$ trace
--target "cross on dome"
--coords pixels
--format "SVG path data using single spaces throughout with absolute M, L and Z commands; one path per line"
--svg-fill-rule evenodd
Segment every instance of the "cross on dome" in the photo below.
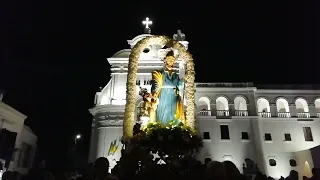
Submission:
M 151 25 L 152 25 L 152 21 L 150 19 L 150 22 L 148 17 L 146 17 L 146 20 L 142 21 L 142 24 L 145 25 L 145 28 L 148 29 L 150 24 Z

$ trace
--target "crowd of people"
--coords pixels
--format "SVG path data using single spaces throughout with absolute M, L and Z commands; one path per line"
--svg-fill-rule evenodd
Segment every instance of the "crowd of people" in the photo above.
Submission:
M 2 180 L 78 180 L 144 180 L 148 179 L 157 180 L 180 180 L 178 179 L 189 180 L 201 179 L 208 180 L 273 180 L 274 178 L 266 176 L 259 172 L 245 175 L 240 173 L 239 169 L 230 161 L 219 162 L 215 161 L 207 162 L 207 164 L 201 164 L 198 160 L 197 163 L 183 162 L 176 162 L 173 166 L 165 164 L 159 165 L 145 169 L 141 168 L 140 171 L 135 173 L 135 175 L 126 176 L 125 172 L 115 167 L 109 174 L 109 162 L 107 158 L 101 157 L 91 164 L 83 170 L 66 173 L 62 176 L 57 175 L 54 177 L 45 167 L 41 166 L 30 169 L 29 173 L 19 179 L 13 172 L 8 171 L 3 174 Z M 299 176 L 297 171 L 291 170 L 289 177 L 281 177 L 280 180 L 298 180 Z M 320 176 L 319 169 L 314 168 L 312 171 L 313 175 L 311 178 L 303 177 L 303 180 L 320 180 Z

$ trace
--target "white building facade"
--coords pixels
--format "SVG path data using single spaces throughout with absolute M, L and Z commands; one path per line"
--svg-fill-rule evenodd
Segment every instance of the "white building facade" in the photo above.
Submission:
M 311 149 L 320 145 L 320 90 L 296 90 L 258 89 L 250 83 L 195 83 L 196 91 L 195 97 L 197 129 L 204 139 L 204 146 L 198 156 L 200 161 L 211 160 L 223 161 L 228 160 L 234 162 L 241 172 L 254 168 L 252 164 L 256 164 L 259 169 L 267 175 L 276 178 L 289 175 L 290 170 L 297 170 L 300 174 L 311 176 L 310 170 L 315 166 Z M 93 116 L 91 144 L 89 162 L 99 157 L 108 157 L 112 167 L 120 157 L 122 145 L 119 141 L 122 135 L 122 129 L 124 114 L 124 106 L 126 102 L 126 83 L 129 55 L 132 49 L 124 49 L 116 53 L 108 60 L 111 66 L 111 78 L 109 82 L 101 91 L 96 93 L 95 106 L 90 111 Z M 137 79 L 136 112 L 138 120 L 142 99 L 138 93 L 140 87 L 150 89 L 151 71 L 162 67 L 163 63 L 164 50 L 157 44 L 146 47 L 139 60 Z M 140 40 L 151 34 L 143 34 L 127 41 L 131 48 Z M 176 68 L 180 75 L 184 76 L 184 63 L 178 58 Z M 188 49 L 188 44 L 184 35 L 179 32 L 173 37 L 184 36 L 178 40 Z M 118 146 L 118 151 L 110 152 L 111 146 Z
M 6 104 L 0 100 L 0 140 L 2 140 L 2 145 L 8 144 L 8 136 L 4 135 L 4 131 L 15 134 L 17 135 L 13 139 L 14 146 L 11 159 L 9 158 L 8 168 L 5 170 L 15 171 L 21 174 L 27 174 L 28 170 L 32 167 L 32 165 L 36 150 L 37 146 L 37 137 L 28 126 L 24 125 L 24 121 L 28 117 Z M 0 160 L 3 164 L 7 159 L 2 157 Z M 0 147 L 1 151 L 7 151 L 6 147 Z

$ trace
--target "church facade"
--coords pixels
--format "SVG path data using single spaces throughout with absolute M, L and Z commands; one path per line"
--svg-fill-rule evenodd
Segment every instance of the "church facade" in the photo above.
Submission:
M 320 144 L 320 90 L 304 90 L 258 89 L 251 83 L 195 83 L 196 125 L 197 130 L 203 138 L 204 146 L 198 155 L 198 159 L 203 162 L 210 160 L 222 161 L 229 160 L 235 163 L 239 170 L 248 173 L 258 168 L 267 175 L 276 178 L 289 175 L 290 170 L 297 170 L 300 174 L 311 176 L 311 169 L 319 164 L 315 161 L 317 148 Z M 129 56 L 131 49 L 137 42 L 151 34 L 142 34 L 128 41 L 130 48 L 119 51 L 108 59 L 112 72 L 110 81 L 101 91 L 97 92 L 95 98 L 95 107 L 89 110 L 93 117 L 89 162 L 93 162 L 98 157 L 108 157 L 112 168 L 120 157 L 122 145 L 120 141 L 124 116 L 124 108 L 126 101 L 126 82 Z M 156 44 L 145 48 L 139 60 L 136 87 L 136 119 L 139 120 L 143 101 L 139 93 L 140 87 L 150 90 L 151 70 L 160 69 L 163 65 L 164 50 Z M 185 35 L 179 31 L 173 37 L 178 40 L 188 49 L 188 43 L 185 39 Z M 182 59 L 177 59 L 176 70 L 182 78 L 184 74 L 184 65 Z

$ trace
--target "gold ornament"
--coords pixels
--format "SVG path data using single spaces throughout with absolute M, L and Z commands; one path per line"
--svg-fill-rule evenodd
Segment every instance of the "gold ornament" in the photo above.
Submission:
M 194 95 L 195 91 L 194 84 L 195 77 L 194 64 L 192 56 L 186 49 L 184 46 L 177 41 L 170 38 L 166 36 L 150 36 L 141 40 L 133 47 L 129 56 L 128 72 L 127 76 L 126 91 L 126 101 L 124 118 L 123 131 L 123 140 L 128 141 L 133 135 L 133 130 L 135 114 L 136 86 L 136 76 L 138 68 L 138 60 L 142 51 L 148 46 L 153 44 L 157 44 L 162 46 L 166 46 L 177 50 L 181 59 L 183 59 L 186 65 L 185 84 L 185 96 L 187 101 L 186 112 L 186 124 L 188 127 L 195 128 L 195 107 L 194 103 L 195 99 Z

